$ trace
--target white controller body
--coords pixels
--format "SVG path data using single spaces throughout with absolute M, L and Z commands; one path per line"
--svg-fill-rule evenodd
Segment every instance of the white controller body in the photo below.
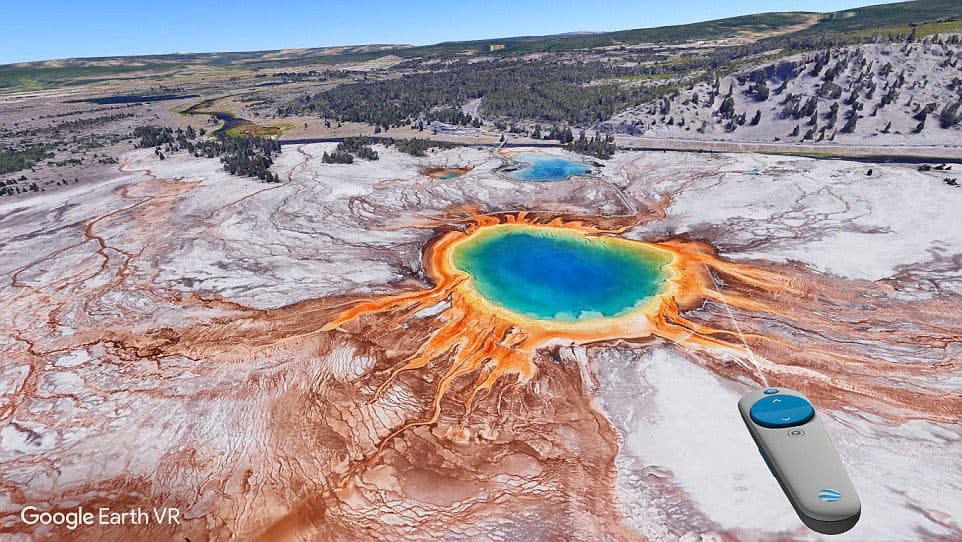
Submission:
M 807 527 L 824 534 L 838 534 L 851 529 L 860 518 L 861 504 L 856 491 L 818 415 L 807 399 L 798 392 L 783 388 L 769 388 L 752 392 L 742 397 L 738 404 L 741 415 L 766 462 L 802 521 Z

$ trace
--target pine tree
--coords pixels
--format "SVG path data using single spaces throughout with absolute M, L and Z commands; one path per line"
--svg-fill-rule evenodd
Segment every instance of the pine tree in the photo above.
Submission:
M 733 98 L 731 96 L 727 96 L 722 102 L 718 110 L 718 114 L 723 118 L 728 119 L 733 116 L 735 111 L 734 102 Z
M 770 92 L 766 80 L 764 76 L 764 72 L 758 72 L 762 74 L 757 81 L 754 88 L 755 90 L 755 100 L 760 102 L 765 101 L 769 98 Z
M 856 126 L 858 118 L 856 111 L 852 110 L 849 115 L 847 120 L 845 124 L 841 130 L 844 133 L 854 133 Z

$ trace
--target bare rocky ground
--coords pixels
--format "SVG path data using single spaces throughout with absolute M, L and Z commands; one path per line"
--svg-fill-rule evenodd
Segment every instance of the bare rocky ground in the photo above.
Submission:
M 133 149 L 133 139 L 130 135 L 134 128 L 148 124 L 171 126 L 186 125 L 190 120 L 171 112 L 170 107 L 186 103 L 189 99 L 170 102 L 100 105 L 82 101 L 86 98 L 81 94 L 53 98 L 47 97 L 0 98 L 0 147 L 7 146 L 18 148 L 34 145 L 45 145 L 48 155 L 28 169 L 0 174 L 0 181 L 11 196 L 26 195 L 70 185 L 100 180 L 113 175 L 120 156 Z M 195 125 L 205 124 L 195 121 Z

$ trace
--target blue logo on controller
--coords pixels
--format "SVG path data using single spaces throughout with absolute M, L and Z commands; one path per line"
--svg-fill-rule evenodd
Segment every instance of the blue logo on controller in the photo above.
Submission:
M 823 501 L 830 503 L 834 503 L 841 500 L 842 494 L 834 489 L 823 489 L 818 493 L 818 498 Z

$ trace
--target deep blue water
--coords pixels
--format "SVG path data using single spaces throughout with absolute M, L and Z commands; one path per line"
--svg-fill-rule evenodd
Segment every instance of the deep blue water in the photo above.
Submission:
M 101 105 L 143 103 L 181 99 L 199 97 L 195 94 L 165 94 L 161 95 L 121 95 L 68 101 L 68 103 L 88 102 Z
M 567 160 L 550 154 L 524 153 L 513 157 L 519 161 L 531 164 L 526 167 L 509 173 L 508 176 L 518 180 L 539 182 L 563 180 L 575 176 L 585 175 L 590 171 L 590 167 L 584 164 Z
M 455 266 L 471 275 L 474 287 L 488 300 L 511 311 L 536 319 L 572 320 L 624 314 L 660 292 L 665 278 L 663 267 L 669 260 L 667 255 L 635 246 L 630 246 L 597 237 L 586 237 L 574 230 L 560 230 L 556 233 L 520 227 L 478 232 L 472 239 L 456 247 L 453 255 Z

